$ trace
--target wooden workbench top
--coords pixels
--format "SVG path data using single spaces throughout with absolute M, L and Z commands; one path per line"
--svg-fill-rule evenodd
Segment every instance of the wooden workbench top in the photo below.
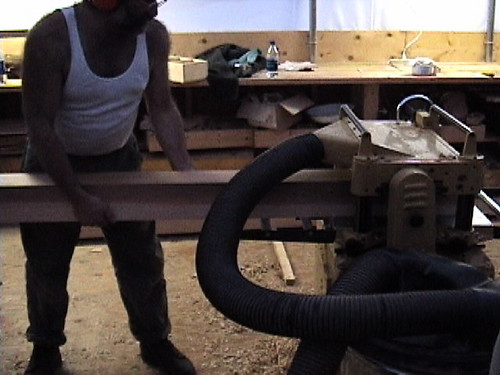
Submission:
M 280 71 L 277 78 L 271 79 L 275 85 L 306 84 L 363 84 L 378 83 L 382 84 L 421 83 L 455 83 L 476 81 L 481 82 L 493 81 L 500 82 L 500 64 L 486 63 L 437 63 L 438 71 L 435 76 L 415 76 L 411 74 L 411 66 L 400 62 L 390 63 L 336 63 L 320 64 L 312 71 L 299 72 L 295 71 Z M 252 77 L 239 82 L 244 85 L 268 85 L 270 79 L 265 76 L 265 72 L 259 72 Z
M 19 91 L 21 90 L 22 80 L 20 79 L 8 79 L 6 83 L 1 85 L 0 86 L 0 92 L 14 92 Z
M 278 77 L 271 79 L 267 78 L 264 71 L 259 72 L 248 78 L 240 79 L 240 86 L 267 86 L 325 84 L 393 84 L 420 83 L 481 83 L 500 82 L 500 64 L 496 63 L 436 63 L 439 71 L 435 76 L 415 76 L 411 74 L 411 66 L 402 62 L 384 63 L 379 62 L 353 63 L 332 62 L 334 63 L 320 63 L 313 71 L 280 71 Z M 206 81 L 173 85 L 177 87 L 196 87 L 209 85 Z
M 335 62 L 318 64 L 314 71 L 280 71 L 278 77 L 271 79 L 267 78 L 264 71 L 258 72 L 250 78 L 240 79 L 240 86 L 267 86 L 323 84 L 374 84 L 447 83 L 500 83 L 500 63 L 458 63 L 440 62 L 436 63 L 439 70 L 435 76 L 415 76 L 411 74 L 411 67 L 407 64 L 396 61 L 391 63 L 370 62 L 362 63 L 358 62 L 352 63 Z M 0 92 L 21 91 L 21 80 L 8 80 L 7 84 L 0 86 Z M 173 84 L 174 87 L 202 87 L 208 85 L 207 80 L 189 83 L 179 84 Z

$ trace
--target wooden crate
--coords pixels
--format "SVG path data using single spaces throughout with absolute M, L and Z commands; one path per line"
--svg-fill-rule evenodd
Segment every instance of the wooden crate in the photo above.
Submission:
M 185 132 L 186 144 L 188 150 L 202 150 L 217 149 L 240 148 L 253 148 L 254 144 L 253 130 L 249 128 L 243 128 L 239 129 L 220 129 L 196 130 L 192 130 Z M 147 150 L 150 152 L 161 152 L 162 150 L 155 135 L 152 131 L 146 131 L 146 138 Z
M 189 151 L 194 163 L 194 165 L 196 170 L 238 170 L 250 164 L 254 159 L 254 154 L 252 149 L 227 149 L 216 151 L 212 150 L 208 151 Z M 168 171 L 172 169 L 164 154 L 159 153 L 153 154 L 145 154 L 144 156 L 143 169 L 151 171 Z

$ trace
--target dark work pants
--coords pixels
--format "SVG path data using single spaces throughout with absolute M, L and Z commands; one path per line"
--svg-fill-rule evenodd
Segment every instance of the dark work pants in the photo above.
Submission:
M 159 340 L 167 337 L 171 330 L 168 313 L 163 251 L 155 234 L 155 222 L 119 222 L 102 229 L 109 248 L 121 296 L 128 314 L 131 332 L 137 340 L 145 342 Z M 26 256 L 26 282 L 29 325 L 27 332 L 28 341 L 44 345 L 63 345 L 66 340 L 64 329 L 69 300 L 67 289 L 67 282 L 74 249 L 79 239 L 81 225 L 75 222 L 68 223 L 25 223 L 20 225 L 22 242 Z M 70 160 L 75 171 L 87 173 L 117 171 L 132 171 L 140 169 L 141 157 L 135 139 L 131 139 L 123 148 L 107 155 L 86 157 L 70 156 Z M 32 147 L 28 146 L 23 167 L 25 172 L 39 172 L 43 170 L 36 159 L 36 154 Z

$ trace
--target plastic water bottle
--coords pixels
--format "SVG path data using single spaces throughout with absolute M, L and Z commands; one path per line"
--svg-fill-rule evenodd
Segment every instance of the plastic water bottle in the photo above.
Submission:
M 275 42 L 276 41 L 270 41 L 266 56 L 266 74 L 268 78 L 273 78 L 277 76 L 278 75 L 279 55 L 279 50 Z
M 5 84 L 7 80 L 7 71 L 5 61 L 5 57 L 2 49 L 0 47 L 0 84 Z

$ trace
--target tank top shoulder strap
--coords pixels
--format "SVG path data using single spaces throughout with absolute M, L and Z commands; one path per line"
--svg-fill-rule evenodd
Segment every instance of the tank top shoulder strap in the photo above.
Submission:
M 70 42 L 72 56 L 79 61 L 85 61 L 83 51 L 81 44 L 77 26 L 75 14 L 74 7 L 69 7 L 61 9 L 61 10 L 65 18 L 67 25 Z

